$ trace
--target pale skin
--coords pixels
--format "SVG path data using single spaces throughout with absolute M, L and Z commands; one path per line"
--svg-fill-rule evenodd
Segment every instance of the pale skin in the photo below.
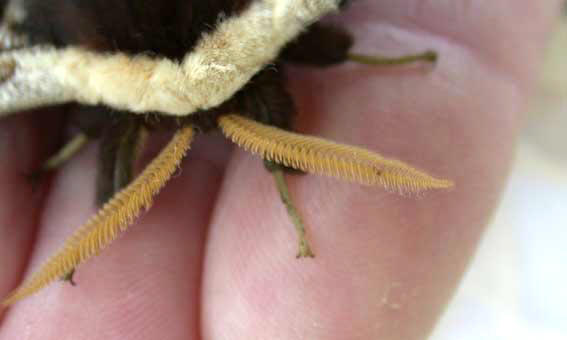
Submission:
M 520 114 L 525 108 L 548 32 L 558 12 L 559 1 L 444 2 L 359 0 L 341 19 L 357 37 L 356 51 L 399 55 L 433 48 L 442 56 L 434 70 L 420 67 L 376 69 L 351 64 L 325 71 L 291 70 L 291 86 L 300 109 L 297 130 L 350 144 L 359 144 L 426 169 L 429 173 L 456 181 L 452 191 L 429 192 L 422 197 L 402 197 L 376 189 L 314 176 L 290 177 L 290 190 L 306 224 L 316 259 L 295 260 L 295 233 L 272 180 L 258 159 L 242 151 L 231 152 L 222 138 L 209 137 L 195 144 L 181 171 L 157 199 L 154 207 L 131 230 L 98 257 L 80 267 L 76 275 L 77 287 L 57 283 L 4 311 L 0 332 L 0 339 L 425 339 L 453 292 L 496 205 L 508 173 Z M 95 147 L 90 147 L 62 168 L 50 184 L 35 192 L 21 174 L 53 151 L 48 143 L 58 134 L 56 112 L 50 112 L 43 124 L 33 124 L 38 116 L 11 116 L 0 121 L 0 155 L 3 164 L 0 179 L 0 295 L 5 296 L 25 274 L 36 269 L 94 210 Z

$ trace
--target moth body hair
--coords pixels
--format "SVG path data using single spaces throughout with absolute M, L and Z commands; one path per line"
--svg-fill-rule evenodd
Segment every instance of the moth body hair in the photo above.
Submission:
M 99 53 L 80 48 L 47 49 L 43 51 L 31 53 L 27 50 L 19 50 L 12 55 L 1 57 L 22 60 L 23 75 L 39 73 L 52 81 L 46 83 L 57 95 L 57 99 L 45 97 L 47 103 L 75 101 L 82 104 L 95 105 L 103 104 L 112 108 L 137 113 L 157 112 L 178 116 L 183 116 L 215 107 L 229 99 L 239 90 L 260 70 L 275 59 L 283 47 L 295 38 L 311 24 L 325 15 L 338 9 L 339 0 L 255 0 L 240 15 L 229 17 L 218 24 L 214 31 L 203 34 L 193 49 L 179 62 L 166 58 L 155 58 L 144 56 L 131 56 L 121 53 Z M 0 96 L 0 111 L 8 112 L 25 109 L 38 104 L 39 99 L 19 100 L 17 105 L 13 104 L 14 93 L 20 90 L 22 86 L 13 86 L 6 96 Z M 27 88 L 43 95 L 42 89 Z M 33 53 L 34 59 L 26 58 Z

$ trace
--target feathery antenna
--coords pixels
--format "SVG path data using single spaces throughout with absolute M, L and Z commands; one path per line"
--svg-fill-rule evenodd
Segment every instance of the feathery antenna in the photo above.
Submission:
M 234 114 L 219 117 L 219 125 L 225 135 L 238 145 L 251 152 L 259 155 L 264 159 L 296 169 L 311 173 L 334 177 L 367 185 L 380 185 L 387 189 L 403 193 L 418 193 L 425 190 L 448 188 L 454 186 L 451 181 L 435 178 L 400 161 L 387 159 L 378 154 L 359 147 L 338 144 L 320 138 L 305 136 L 262 124 L 247 118 Z
M 179 130 L 169 143 L 133 182 L 117 194 L 67 240 L 62 248 L 41 267 L 39 271 L 9 295 L 2 303 L 5 307 L 36 292 L 50 283 L 70 272 L 78 265 L 93 256 L 116 239 L 118 235 L 129 227 L 142 210 L 150 207 L 155 196 L 176 170 L 189 147 L 194 135 L 193 127 L 188 126 Z

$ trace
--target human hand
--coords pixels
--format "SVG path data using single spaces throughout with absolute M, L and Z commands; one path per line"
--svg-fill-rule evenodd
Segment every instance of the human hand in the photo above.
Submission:
M 433 70 L 416 67 L 374 68 L 351 64 L 323 71 L 296 69 L 290 72 L 291 84 L 300 109 L 297 130 L 348 144 L 357 144 L 412 164 L 436 176 L 456 181 L 454 190 L 427 193 L 422 197 L 400 197 L 380 190 L 313 176 L 289 177 L 290 188 L 305 221 L 316 259 L 295 260 L 296 235 L 270 177 L 258 159 L 240 150 L 229 156 L 227 145 L 211 137 L 196 145 L 183 165 L 183 170 L 158 197 L 155 206 L 113 246 L 77 270 L 77 288 L 58 283 L 10 308 L 0 328 L 0 339 L 162 339 L 224 338 L 233 339 L 424 339 L 453 291 L 488 218 L 497 203 L 511 159 L 518 115 L 523 109 L 548 28 L 557 12 L 558 1 L 524 2 L 521 7 L 512 1 L 486 2 L 358 1 L 342 18 L 357 36 L 356 51 L 399 55 L 434 48 L 441 58 Z M 45 126 L 30 122 L 37 117 L 11 117 L 0 121 L 0 156 L 5 164 L 0 181 L 0 267 L 0 291 L 3 296 L 29 271 L 33 271 L 65 238 L 93 212 L 95 147 L 89 149 L 60 170 L 41 200 L 20 175 L 46 147 Z

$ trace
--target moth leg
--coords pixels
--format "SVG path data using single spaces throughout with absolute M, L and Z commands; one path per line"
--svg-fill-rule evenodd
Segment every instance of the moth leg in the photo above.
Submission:
M 263 164 L 269 164 L 270 168 L 269 169 L 273 176 L 281 199 L 287 210 L 289 216 L 296 230 L 298 237 L 298 252 L 296 256 L 298 258 L 313 257 L 315 256 L 306 237 L 306 231 L 304 223 L 299 213 L 292 200 L 285 177 L 285 173 L 286 171 L 284 166 L 271 162 L 266 162 Z
M 73 269 L 63 276 L 62 275 L 61 281 L 67 282 L 71 284 L 71 286 L 75 286 L 77 285 L 73 278 L 76 270 L 74 267 Z
M 141 125 L 138 120 L 127 117 L 116 124 L 106 129 L 103 133 L 99 153 L 98 171 L 96 185 L 96 201 L 98 206 L 102 206 L 105 203 L 116 193 L 130 183 L 133 177 L 133 169 L 137 156 L 140 137 Z
M 277 66 L 265 70 L 256 75 L 237 97 L 236 100 L 242 104 L 241 110 L 251 116 L 257 121 L 261 122 L 267 125 L 275 126 L 286 130 L 290 130 L 292 125 L 292 120 L 296 110 L 291 95 L 286 91 L 281 71 L 277 71 Z M 314 256 L 306 237 L 306 230 L 302 219 L 292 200 L 285 178 L 285 173 L 303 173 L 303 172 L 269 160 L 264 160 L 264 165 L 274 178 L 280 197 L 297 232 L 299 249 L 297 256 L 298 258 Z
M 348 60 L 362 64 L 368 65 L 379 66 L 390 66 L 412 64 L 418 62 L 427 62 L 432 64 L 436 63 L 438 59 L 438 54 L 434 51 L 428 50 L 422 53 L 405 55 L 397 57 L 376 56 L 351 53 L 348 54 Z
M 54 170 L 58 168 L 67 161 L 75 156 L 78 152 L 82 150 L 84 146 L 88 143 L 89 139 L 86 133 L 80 132 L 75 136 L 60 149 L 57 153 L 52 156 L 46 161 L 43 164 L 40 171 L 45 172 Z
M 72 108 L 69 115 L 69 124 L 80 131 L 53 155 L 49 158 L 35 171 L 31 173 L 30 177 L 33 183 L 39 181 L 45 173 L 55 170 L 72 158 L 79 152 L 80 152 L 89 141 L 100 138 L 102 132 L 107 125 L 115 119 L 110 113 L 108 109 L 101 107 L 82 107 Z
M 390 57 L 366 55 L 358 54 L 350 52 L 354 41 L 350 33 L 341 27 L 326 24 L 316 23 L 309 27 L 309 29 L 302 34 L 282 51 L 282 59 L 295 63 L 313 66 L 331 66 L 347 61 L 351 61 L 363 64 L 377 66 L 400 65 L 411 64 L 419 61 L 434 63 L 438 60 L 437 52 L 428 50 L 422 53 L 413 54 L 396 57 Z
M 42 164 L 39 169 L 33 171 L 28 175 L 28 179 L 30 180 L 32 187 L 35 187 L 41 180 L 45 174 L 57 169 L 83 149 L 90 139 L 85 133 L 80 132 L 75 136 Z

